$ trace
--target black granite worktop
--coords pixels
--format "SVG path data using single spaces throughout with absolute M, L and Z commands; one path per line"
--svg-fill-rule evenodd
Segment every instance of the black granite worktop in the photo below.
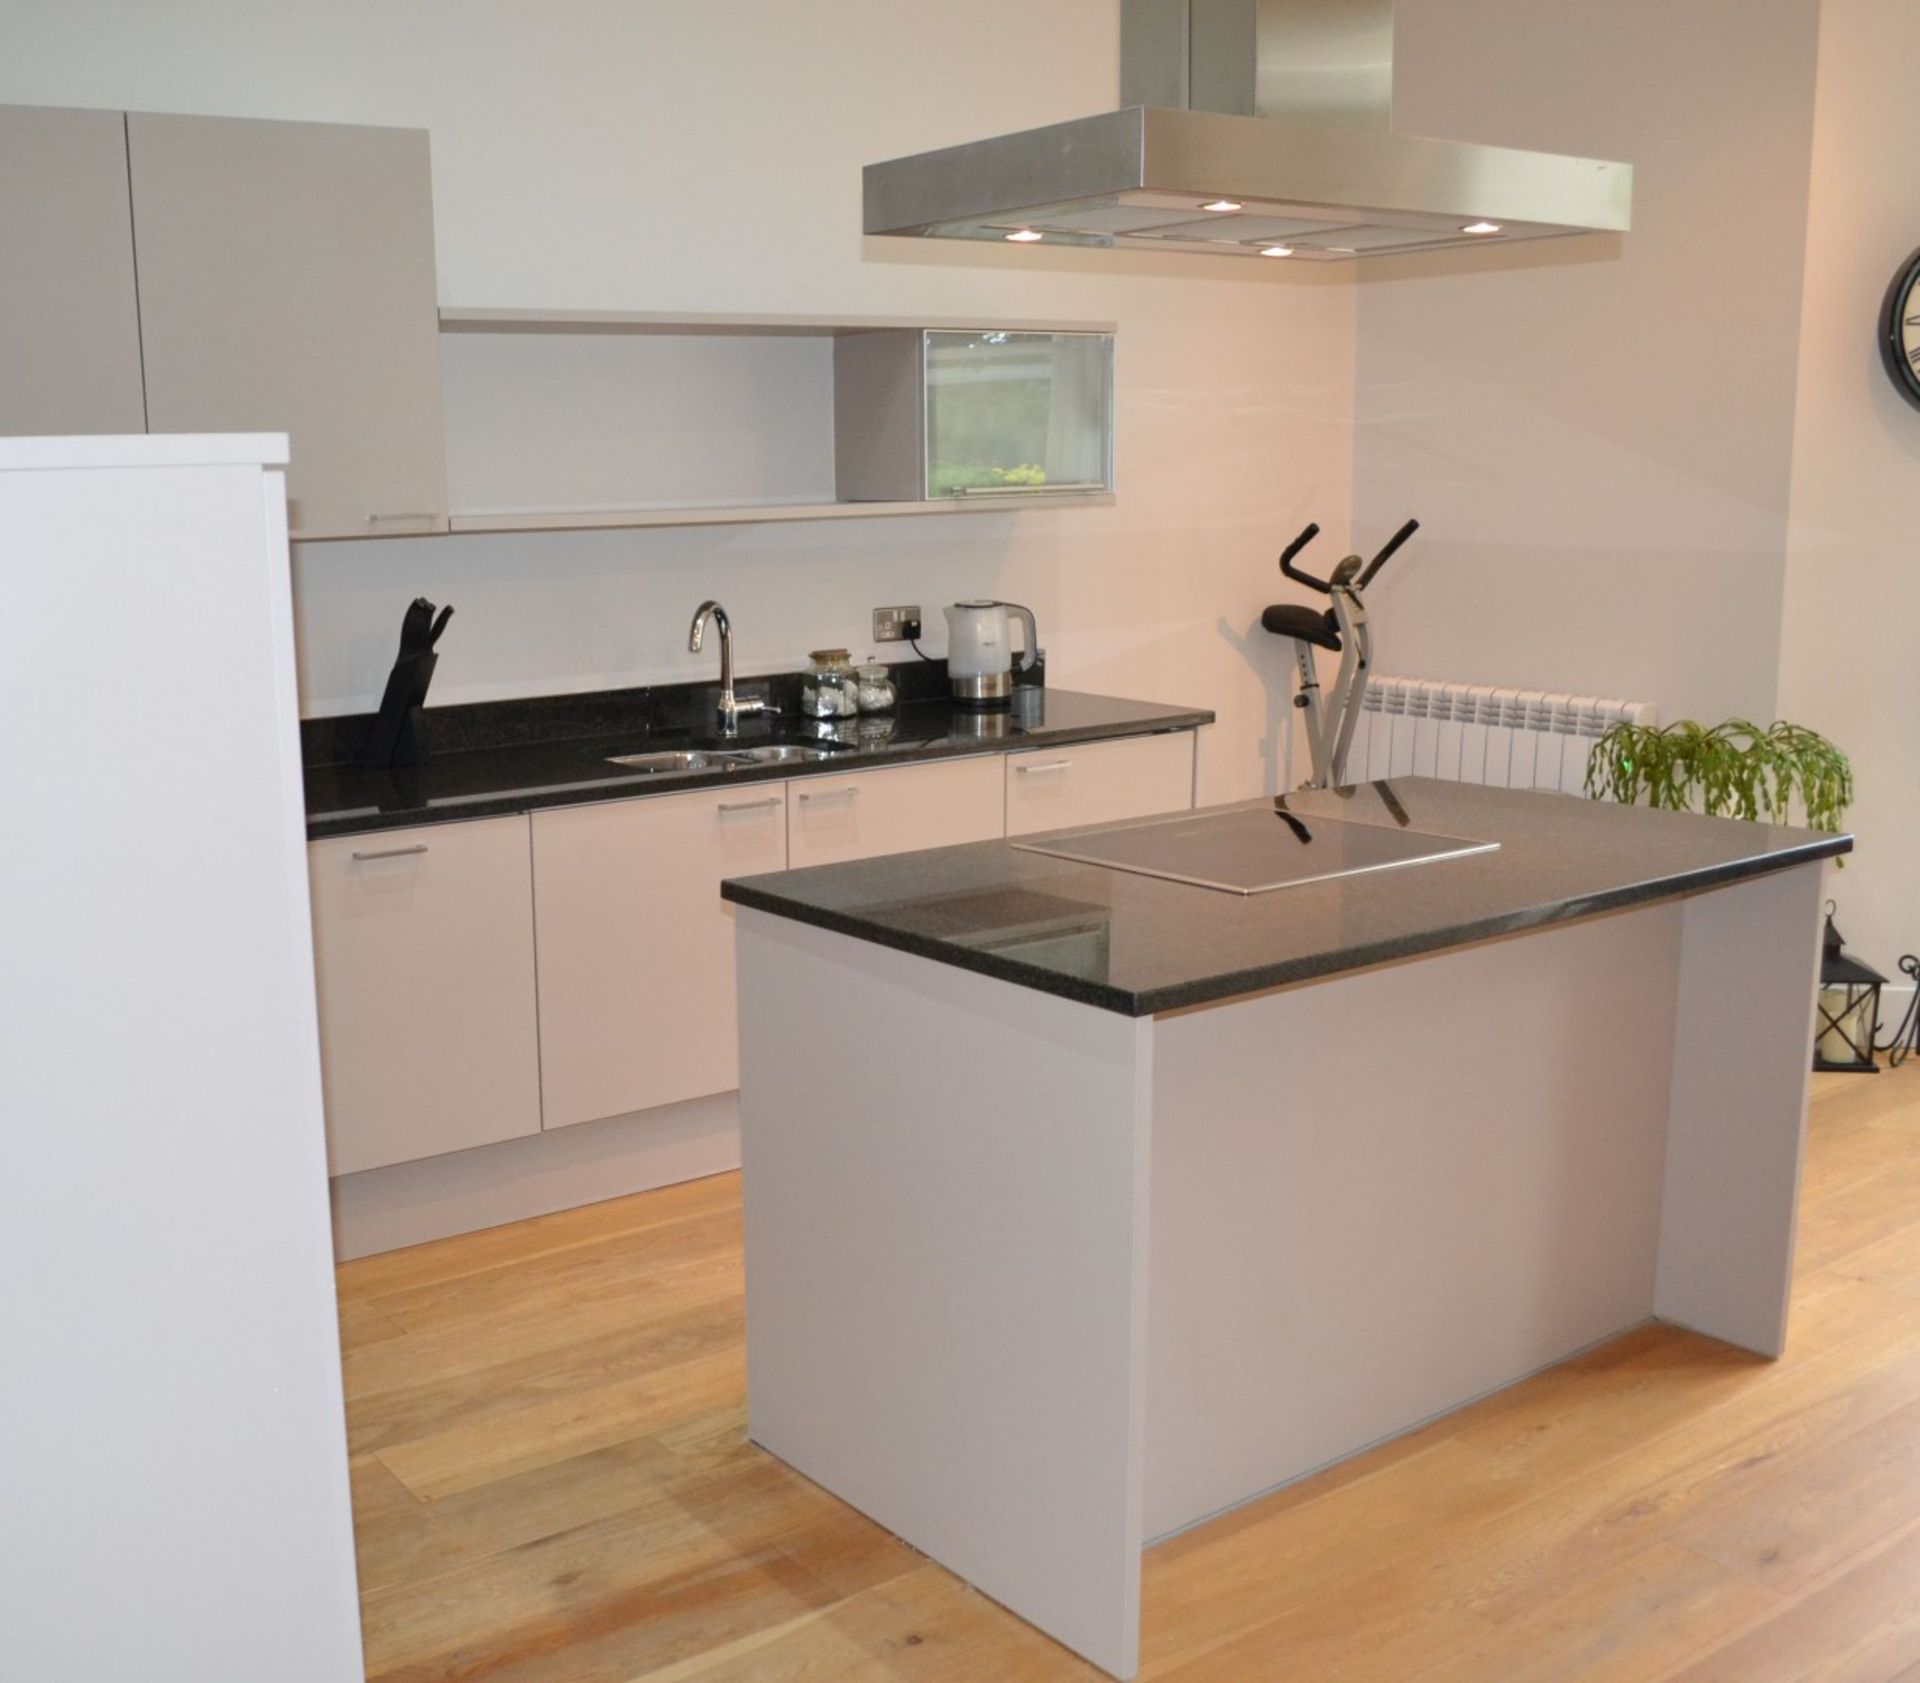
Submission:
M 1198 1005 L 1735 882 L 1851 850 L 1851 836 L 1622 806 L 1568 796 L 1409 778 L 1246 805 L 1283 808 L 1297 825 L 1331 817 L 1500 844 L 1496 850 L 1245 896 L 1021 851 L 1011 842 L 991 842 L 731 880 L 721 890 L 730 901 L 1123 1014 L 1141 1016 Z
M 985 711 L 960 707 L 933 691 L 944 682 L 944 663 L 931 662 L 929 672 L 900 668 L 904 701 L 891 712 L 823 722 L 800 715 L 794 675 L 739 683 L 738 694 L 770 696 L 782 713 L 743 720 L 736 737 L 720 742 L 714 722 L 715 685 L 680 685 L 432 709 L 425 715 L 430 754 L 426 765 L 408 770 L 369 770 L 351 763 L 371 721 L 366 717 L 306 721 L 302 728 L 308 837 L 312 839 L 521 812 L 538 808 L 838 772 L 995 751 L 1011 751 L 1198 727 L 1214 714 L 1021 683 L 1009 708 Z M 826 760 L 668 774 L 642 774 L 608 763 L 608 756 L 701 747 L 738 748 L 773 742 L 814 744 L 834 750 Z

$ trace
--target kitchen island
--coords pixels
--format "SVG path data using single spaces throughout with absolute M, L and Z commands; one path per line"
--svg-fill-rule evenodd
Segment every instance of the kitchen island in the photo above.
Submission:
M 1771 1356 L 1784 1342 L 1818 946 L 1821 860 L 1851 846 L 1845 837 L 1411 778 L 1129 826 L 940 850 L 727 882 L 738 920 L 751 1438 L 1113 1675 L 1136 1671 L 1143 1546 L 1657 1316 Z

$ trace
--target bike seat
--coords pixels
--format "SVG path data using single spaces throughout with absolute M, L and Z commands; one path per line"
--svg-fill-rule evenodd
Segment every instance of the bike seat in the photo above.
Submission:
M 1261 624 L 1268 632 L 1306 642 L 1320 648 L 1337 653 L 1342 649 L 1336 617 L 1329 611 L 1320 611 L 1301 604 L 1273 604 L 1262 611 Z

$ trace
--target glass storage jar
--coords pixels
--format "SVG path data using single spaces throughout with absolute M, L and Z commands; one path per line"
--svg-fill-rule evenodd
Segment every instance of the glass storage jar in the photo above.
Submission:
M 843 649 L 813 651 L 801 685 L 801 711 L 807 715 L 819 718 L 839 718 L 852 716 L 858 712 L 857 683 L 848 650 Z
M 897 693 L 888 665 L 871 659 L 854 667 L 857 704 L 862 714 L 887 711 L 896 705 Z

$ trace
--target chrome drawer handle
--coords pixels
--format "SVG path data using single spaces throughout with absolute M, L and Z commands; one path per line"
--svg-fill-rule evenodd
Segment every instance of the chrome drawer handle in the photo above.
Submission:
M 1071 761 L 1063 759 L 1039 764 L 1020 764 L 1015 767 L 1017 774 L 1024 775 L 1063 772 L 1070 767 Z
M 836 790 L 800 793 L 798 799 L 801 804 L 856 799 L 860 791 L 856 785 Z
M 364 862 L 428 854 L 429 845 L 424 843 L 403 847 L 365 852 L 357 851 L 351 852 L 351 859 L 356 862 Z
M 720 803 L 716 809 L 719 814 L 770 809 L 783 805 L 783 797 L 773 797 L 765 799 L 747 802 Z
M 374 512 L 368 514 L 366 522 L 370 525 L 411 521 L 432 521 L 440 518 L 439 511 L 391 512 L 386 513 Z

